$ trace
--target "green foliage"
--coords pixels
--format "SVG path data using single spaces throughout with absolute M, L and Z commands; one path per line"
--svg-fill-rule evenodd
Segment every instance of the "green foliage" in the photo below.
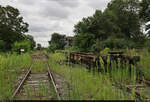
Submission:
M 49 41 L 49 51 L 54 52 L 56 50 L 63 50 L 64 48 L 66 43 L 65 42 L 65 35 L 62 35 L 58 33 L 53 33 L 52 36 L 51 41 Z
M 5 48 L 5 42 L 2 40 L 0 40 L 0 51 L 4 51 L 5 50 L 4 46 Z
M 99 52 L 102 54 L 109 54 L 107 53 L 111 50 L 109 48 L 105 48 L 105 49 Z
M 42 48 L 41 44 L 38 43 L 37 46 L 37 50 L 41 50 Z
M 0 40 L 3 40 L 5 43 L 5 50 L 10 50 L 12 48 L 12 44 L 17 41 L 21 41 L 25 39 L 24 38 L 23 34 L 28 31 L 28 25 L 27 23 L 23 21 L 23 17 L 20 16 L 20 13 L 18 9 L 11 7 L 13 6 L 8 6 L 4 7 L 0 5 Z
M 101 45 L 102 49 L 106 48 L 107 47 L 111 49 L 124 49 L 128 48 L 132 49 L 132 48 L 136 47 L 135 43 L 131 41 L 123 39 L 119 39 L 112 37 L 111 37 L 106 40 L 101 42 Z
M 150 19 L 150 13 L 149 15 L 150 9 L 150 1 L 148 0 L 142 0 L 140 4 L 141 7 L 140 12 L 140 17 L 141 17 L 143 21 L 148 22 Z
M 147 40 L 144 47 L 150 52 L 150 40 Z
M 99 52 L 104 49 L 106 48 L 115 49 L 123 49 L 130 48 L 128 49 L 136 48 L 136 44 L 132 41 L 127 40 L 123 39 L 119 39 L 114 37 L 109 37 L 109 38 L 103 41 L 101 41 L 97 39 L 95 43 L 95 44 L 92 45 L 91 51 L 94 52 Z
M 0 55 L 0 82 L 1 87 L 0 88 L 0 92 L 4 94 L 0 94 L 0 100 L 9 100 L 13 99 L 11 98 L 13 93 L 13 91 L 16 87 L 16 83 L 18 82 L 18 75 L 19 77 L 22 72 L 22 68 L 23 69 L 26 71 L 27 71 L 31 63 L 31 58 L 29 54 L 28 53 L 19 55 L 13 54 L 8 54 Z
M 148 22 L 150 21 L 150 0 L 142 0 L 142 2 L 140 4 L 141 7 L 140 12 L 140 18 L 141 18 L 143 23 L 145 24 L 146 23 L 146 29 L 145 29 L 147 32 L 148 37 L 150 37 L 150 24 L 149 23 L 147 25 L 147 21 Z
M 84 52 L 86 52 L 90 50 L 91 48 L 91 46 L 94 42 L 93 38 L 94 40 L 94 36 L 91 34 L 77 34 L 73 39 L 73 46 L 77 47 L 79 50 L 79 51 Z
M 120 91 L 120 85 L 125 86 L 127 83 L 127 86 L 130 82 L 130 85 L 135 85 L 136 77 L 136 68 L 133 68 L 131 77 L 128 68 L 129 67 L 119 68 L 114 68 L 116 67 L 114 63 L 112 63 L 113 68 L 112 69 L 111 73 L 107 72 L 97 74 L 99 73 L 95 72 L 94 74 L 89 72 L 88 72 L 84 66 L 76 65 L 76 64 L 72 66 L 73 67 L 63 64 L 60 66 L 57 62 L 65 59 L 64 55 L 59 53 L 54 53 L 56 54 L 50 54 L 51 58 L 49 61 L 51 68 L 57 72 L 58 73 L 65 77 L 67 82 L 69 83 L 71 90 L 69 90 L 69 95 L 71 100 L 108 100 L 108 99 L 115 100 L 135 99 L 137 99 L 133 96 L 135 95 L 134 92 L 131 94 L 127 93 L 126 88 L 122 86 Z M 103 67 L 102 64 L 101 67 Z M 117 84 L 114 83 L 118 82 L 117 83 Z M 119 85 L 118 86 L 118 87 L 115 86 Z M 105 49 L 108 50 L 110 49 Z M 102 94 L 100 93 L 103 92 Z M 52 59 L 54 60 L 51 60 Z
M 63 50 L 55 50 L 55 53 L 63 53 L 65 51 Z
M 92 52 L 98 52 L 102 50 L 103 48 L 101 46 L 100 40 L 98 38 L 92 46 L 91 49 Z
M 140 68 L 140 73 L 143 73 L 145 78 L 148 79 L 150 79 L 150 73 L 149 75 L 150 69 L 150 65 L 149 61 L 150 59 L 150 53 L 146 51 L 145 51 L 141 53 L 140 54 L 141 60 L 139 64 L 138 65 L 139 70 Z
M 137 39 L 138 36 L 139 38 L 141 33 L 140 30 L 140 19 L 138 13 L 139 6 L 138 5 L 139 1 L 137 0 L 111 0 L 113 1 L 108 4 L 108 8 L 107 9 L 112 11 L 114 14 L 115 15 L 118 17 L 116 21 L 117 26 L 120 28 L 121 32 L 121 33 L 125 38 L 130 40 L 133 39 Z
M 47 67 L 46 64 L 39 60 L 38 60 L 34 62 L 33 65 L 32 72 L 36 72 L 34 73 L 41 72 L 46 72 L 47 71 Z
M 29 52 L 31 48 L 30 42 L 26 41 L 21 41 L 23 42 L 15 42 L 13 45 L 12 51 L 19 53 L 20 53 L 20 49 L 24 49 L 26 51 L 24 52 Z
M 32 51 L 35 47 L 36 45 L 36 41 L 35 43 L 33 36 L 29 35 L 24 35 L 25 39 L 26 40 L 30 42 L 31 47 Z
M 50 43 L 52 44 L 48 47 L 48 51 L 54 53 L 56 49 L 56 44 Z
M 115 48 L 119 48 L 123 49 L 128 48 L 142 48 L 144 43 L 147 38 L 141 30 L 141 19 L 139 13 L 139 11 L 141 8 L 139 4 L 141 2 L 138 0 L 112 0 L 108 5 L 104 12 L 97 10 L 95 12 L 92 16 L 85 18 L 84 18 L 80 21 L 74 26 L 74 31 L 76 34 L 76 36 L 74 40 L 76 40 L 74 45 L 77 45 L 74 47 L 76 47 L 82 51 L 87 51 L 98 52 L 103 49 L 107 47 L 111 48 L 111 49 Z M 88 43 L 90 45 L 86 46 L 87 43 L 87 41 L 82 37 L 87 36 L 84 38 L 92 37 L 90 38 L 94 41 L 89 41 L 93 43 Z M 84 42 L 86 42 L 86 43 L 82 43 Z

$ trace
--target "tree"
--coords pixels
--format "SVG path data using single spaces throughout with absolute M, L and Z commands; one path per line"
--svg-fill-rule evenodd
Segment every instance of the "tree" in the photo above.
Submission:
M 64 49 L 65 43 L 66 45 L 65 40 L 65 35 L 62 35 L 58 33 L 53 33 L 52 36 L 51 40 L 49 42 L 49 49 L 51 47 L 56 50 L 59 49 Z
M 86 41 L 82 37 L 86 35 L 86 38 L 88 38 L 87 36 L 94 36 L 91 38 L 95 41 L 92 41 L 88 47 L 93 49 L 96 51 L 102 48 L 100 47 L 98 47 L 101 43 L 98 42 L 110 43 L 109 45 L 113 44 L 110 46 L 108 47 L 116 47 L 114 45 L 118 45 L 117 46 L 116 48 L 120 48 L 118 44 L 116 43 L 120 40 L 118 39 L 123 39 L 120 41 L 128 41 L 138 42 L 137 45 L 141 47 L 142 43 L 143 44 L 146 37 L 145 36 L 141 30 L 141 22 L 139 14 L 140 7 L 139 5 L 140 1 L 138 0 L 112 0 L 108 5 L 104 12 L 97 10 L 95 12 L 92 16 L 85 18 L 84 18 L 80 21 L 74 26 L 74 31 L 76 35 L 79 35 L 79 36 L 76 36 L 76 41 L 81 41 L 81 42 L 75 43 L 76 47 L 80 48 L 80 45 L 82 44 L 86 44 L 84 45 L 82 45 L 84 49 L 87 43 L 80 43 L 82 42 L 81 39 L 84 41 Z M 114 40 L 110 38 L 115 38 Z M 83 33 L 83 36 L 81 36 L 82 35 Z
M 41 44 L 38 43 L 37 46 L 37 50 L 41 50 L 42 48 Z
M 49 52 L 53 52 L 54 53 L 56 49 L 57 48 L 55 44 L 51 43 L 51 44 L 48 48 L 48 49 Z
M 142 0 L 140 4 L 141 7 L 140 12 L 140 17 L 144 20 L 142 21 L 147 21 L 145 22 L 150 21 L 150 0 Z
M 94 43 L 94 36 L 91 34 L 77 34 L 73 39 L 73 47 L 74 45 L 77 49 L 78 48 L 79 51 L 82 52 L 87 52 L 91 50 L 91 45 L 95 44 Z
M 78 22 L 74 27 L 74 32 L 77 34 L 92 34 L 95 38 L 96 39 L 104 40 L 108 38 L 110 36 L 116 34 L 117 36 L 118 32 L 120 35 L 120 30 L 118 26 L 115 24 L 117 17 L 118 16 L 114 15 L 112 11 L 108 10 L 107 10 L 103 13 L 102 11 L 98 10 L 96 10 L 93 16 L 87 17 L 88 18 L 83 18 L 82 21 Z
M 119 38 L 133 39 L 137 41 L 137 35 L 139 38 L 141 34 L 140 29 L 141 25 L 140 24 L 140 19 L 138 13 L 139 6 L 139 1 L 137 0 L 112 0 L 108 5 L 104 12 L 97 10 L 96 11 L 93 16 L 87 17 L 88 18 L 83 18 L 82 21 L 78 22 L 74 27 L 75 28 L 74 31 L 76 34 L 82 33 L 83 34 L 93 34 L 97 40 L 97 38 L 104 40 L 111 36 L 115 36 Z
M 19 41 L 25 40 L 23 39 L 23 34 L 28 31 L 28 25 L 27 23 L 23 21 L 23 17 L 21 17 L 18 9 L 16 8 L 11 7 L 13 6 L 8 6 L 4 7 L 0 5 L 0 40 L 3 40 L 6 44 L 5 48 L 6 50 L 10 50 L 14 42 Z
M 118 18 L 116 22 L 116 23 L 118 26 L 118 28 L 119 26 L 122 34 L 123 34 L 124 38 L 128 39 L 132 39 L 137 41 L 137 35 L 139 38 L 141 33 L 140 28 L 141 27 L 140 20 L 138 11 L 139 9 L 139 1 L 137 0 L 112 0 L 108 5 L 107 9 L 111 10 Z
M 33 36 L 29 35 L 24 35 L 25 39 L 26 40 L 30 42 L 31 47 L 32 51 L 35 47 L 36 45 L 36 41 L 35 43 Z
M 147 32 L 148 37 L 150 37 L 150 24 L 147 24 L 146 23 L 148 23 L 150 20 L 150 0 L 142 0 L 142 2 L 140 4 L 141 7 L 140 12 L 140 17 L 142 21 L 142 23 L 144 23 L 145 24 L 146 24 L 146 25 L 146 29 L 145 29 Z

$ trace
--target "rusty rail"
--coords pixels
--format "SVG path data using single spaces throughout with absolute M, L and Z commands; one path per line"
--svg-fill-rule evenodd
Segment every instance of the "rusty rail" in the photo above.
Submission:
M 23 79 L 17 88 L 14 92 L 12 96 L 13 100 L 14 99 L 16 95 L 19 91 L 22 86 L 29 75 L 30 75 L 32 67 L 33 64 L 32 63 L 28 71 Z
M 61 99 L 57 89 L 55 81 L 50 69 L 50 67 L 47 61 L 48 70 L 48 74 L 53 84 L 55 91 L 57 95 L 58 100 L 60 100 Z

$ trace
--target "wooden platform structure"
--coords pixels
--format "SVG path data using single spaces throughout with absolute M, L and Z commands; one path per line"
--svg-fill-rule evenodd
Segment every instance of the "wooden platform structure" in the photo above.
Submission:
M 127 56 L 122 53 L 124 52 L 118 52 L 114 51 L 116 52 L 112 51 L 114 52 L 108 52 L 108 54 L 101 54 L 85 53 L 73 52 L 69 53 L 67 57 L 69 61 L 70 62 L 76 64 L 83 64 L 87 65 L 87 69 L 91 70 L 91 68 L 96 68 L 93 70 L 98 69 L 96 70 L 101 71 L 102 69 L 102 67 L 101 66 L 103 60 L 103 62 L 104 65 L 106 72 L 108 68 L 109 69 L 111 70 L 112 67 L 112 63 L 115 63 L 117 69 L 118 67 L 119 62 L 122 67 L 128 65 L 129 65 L 130 70 L 131 69 L 131 65 L 136 65 L 136 63 L 140 61 L 140 56 Z M 102 59 L 102 60 L 101 62 L 100 59 Z

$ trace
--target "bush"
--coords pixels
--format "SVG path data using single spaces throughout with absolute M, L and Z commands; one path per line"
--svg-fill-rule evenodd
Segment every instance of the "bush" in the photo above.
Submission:
M 149 51 L 147 52 L 150 52 L 150 40 L 147 40 L 145 44 L 145 48 Z
M 29 52 L 31 47 L 30 42 L 26 41 L 21 41 L 23 42 L 16 42 L 13 44 L 12 51 L 19 53 L 20 53 L 20 49 L 24 49 L 26 51 L 24 52 Z
M 52 44 L 48 47 L 48 51 L 54 53 L 56 49 L 56 44 L 50 43 Z
M 5 50 L 4 46 L 5 48 L 5 42 L 2 40 L 0 40 L 0 51 L 4 51 Z
M 102 54 L 109 54 L 107 53 L 111 50 L 109 48 L 105 48 L 105 49 L 99 52 Z
M 73 44 L 74 48 L 79 48 L 77 49 L 81 52 L 89 52 L 91 49 L 91 47 L 94 43 L 94 38 L 93 34 L 79 34 L 75 35 L 75 37 L 73 39 Z
M 63 53 L 65 51 L 63 50 L 55 50 L 55 53 Z
M 98 52 L 102 50 L 103 48 L 102 47 L 99 39 L 97 39 L 95 43 L 95 44 L 92 45 L 91 50 L 93 52 Z
M 112 49 L 123 49 L 130 48 L 131 49 L 136 47 L 136 44 L 132 41 L 127 40 L 125 39 L 121 39 L 110 37 L 111 38 L 106 39 L 108 40 L 102 41 L 100 45 L 101 45 L 101 49 L 109 48 Z

